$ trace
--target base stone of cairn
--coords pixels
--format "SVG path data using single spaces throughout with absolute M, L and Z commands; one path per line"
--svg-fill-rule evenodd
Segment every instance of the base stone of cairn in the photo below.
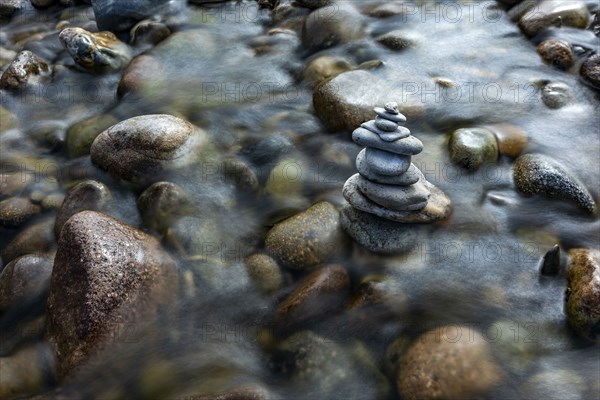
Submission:
M 348 203 L 342 208 L 342 227 L 363 247 L 374 252 L 393 254 L 408 251 L 417 244 L 422 225 L 437 222 L 447 218 L 451 211 L 451 201 L 441 190 L 426 180 L 424 176 L 415 165 L 411 163 L 411 157 L 421 152 L 424 146 L 419 139 L 410 135 L 410 130 L 400 125 L 407 120 L 399 111 L 396 103 L 386 103 L 384 108 L 376 107 L 374 110 L 377 115 L 376 119 L 364 123 L 352 133 L 353 141 L 366 147 L 358 154 L 356 162 L 358 172 L 347 180 L 343 189 L 343 194 Z

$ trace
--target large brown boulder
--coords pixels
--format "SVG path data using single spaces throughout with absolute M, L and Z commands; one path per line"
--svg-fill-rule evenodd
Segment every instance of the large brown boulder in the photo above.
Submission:
M 70 218 L 62 228 L 52 274 L 47 311 L 46 336 L 56 346 L 58 375 L 62 378 L 74 368 L 83 364 L 108 344 L 120 341 L 123 332 L 135 332 L 145 323 L 150 322 L 162 306 L 170 302 L 177 295 L 179 284 L 176 263 L 161 247 L 157 240 L 146 234 L 103 214 L 93 211 L 83 211 Z

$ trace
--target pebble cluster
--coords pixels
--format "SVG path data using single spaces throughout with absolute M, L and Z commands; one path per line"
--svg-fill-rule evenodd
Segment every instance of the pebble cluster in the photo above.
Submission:
M 422 141 L 410 134 L 410 130 L 401 125 L 406 122 L 405 116 L 399 112 L 398 104 L 394 102 L 387 102 L 384 107 L 375 107 L 376 119 L 364 123 L 352 133 L 353 142 L 366 147 L 358 155 L 356 161 L 358 172 L 347 180 L 343 190 L 344 196 L 353 208 L 391 220 L 407 223 L 426 223 L 445 218 L 449 211 L 449 201 L 445 195 L 426 180 L 422 173 L 411 161 L 412 156 L 419 154 L 423 149 Z M 442 196 L 441 212 L 431 213 L 426 209 L 434 191 L 437 196 L 437 204 Z

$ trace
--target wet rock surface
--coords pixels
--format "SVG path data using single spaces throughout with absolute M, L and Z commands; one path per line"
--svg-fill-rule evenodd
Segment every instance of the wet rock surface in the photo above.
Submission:
M 45 61 L 30 51 L 21 51 L 5 70 L 0 77 L 0 88 L 10 90 L 15 90 L 24 89 L 27 84 L 38 82 L 50 73 L 48 65 Z
M 131 59 L 130 51 L 125 43 L 119 41 L 113 33 L 108 31 L 93 33 L 80 28 L 66 28 L 60 32 L 59 37 L 63 45 L 76 63 L 86 69 L 97 71 L 115 70 L 126 66 Z
M 8 199 L 0 202 L 0 225 L 5 227 L 14 228 L 19 226 L 41 211 L 41 207 L 32 203 L 28 198 L 20 197 L 12 197 Z
M 600 88 L 600 55 L 596 54 L 589 57 L 581 66 L 580 72 L 583 79 L 590 84 L 596 88 Z
M 40 209 L 16 226 L 0 226 L 1 288 L 10 286 L 9 295 L 23 292 L 7 278 L 12 268 L 29 292 L 0 311 L 0 398 L 127 398 L 394 399 L 398 398 L 591 399 L 599 392 L 593 285 L 581 267 L 569 282 L 566 253 L 586 249 L 578 265 L 597 265 L 599 214 L 587 212 L 599 195 L 597 88 L 595 81 L 597 6 L 591 1 L 368 1 L 360 3 L 315 1 L 151 1 L 0 1 L 0 75 L 25 51 L 36 55 L 48 67 L 14 76 L 15 88 L 0 88 L 0 202 L 21 198 Z M 60 243 L 59 256 L 65 283 L 53 287 L 52 302 L 63 301 L 65 311 L 52 322 L 63 327 L 69 348 L 55 359 L 56 348 L 43 352 L 47 299 L 41 275 L 27 275 L 24 266 L 37 267 L 36 256 L 52 264 L 60 236 L 54 233 L 89 208 L 102 212 L 124 233 L 117 235 L 96 220 L 82 222 L 76 233 L 85 238 L 90 251 L 65 251 L 80 242 Z M 497 142 L 496 160 L 469 171 L 452 161 L 448 140 L 460 128 L 489 130 Z M 547 172 L 527 181 L 534 196 L 523 196 L 513 174 L 523 154 L 546 154 L 569 174 Z M 392 208 L 419 208 L 427 201 L 423 220 L 406 223 L 413 210 L 404 210 L 403 224 L 351 207 L 344 196 L 343 183 L 358 170 L 352 200 L 384 216 Z M 130 276 L 160 263 L 176 265 L 181 287 L 171 289 L 171 274 L 128 285 Z M 101 152 L 90 151 L 94 139 L 117 124 L 128 124 L 128 129 L 114 133 Z M 175 124 L 147 121 L 152 129 L 132 129 L 131 118 L 173 115 Z M 164 125 L 201 132 L 202 146 L 191 145 L 194 134 L 176 133 Z M 436 327 L 443 341 L 431 343 L 417 336 Z M 443 218 L 449 206 L 433 200 L 452 198 L 452 216 Z M 572 309 L 565 300 L 565 288 L 575 289 Z M 91 189 L 88 195 L 74 196 L 83 181 Z M 549 194 L 556 182 L 566 199 Z M 456 336 L 456 326 L 470 342 L 463 346 Z M 328 204 L 319 212 L 307 211 L 324 200 Z M 397 390 L 402 371 L 412 373 Z M 398 109 L 383 106 L 386 101 L 398 102 Z M 588 27 L 578 23 L 588 13 Z
M 582 336 L 589 340 L 598 342 L 598 338 L 600 335 L 600 252 L 593 249 L 573 249 L 569 251 L 570 260 L 567 269 L 567 287 L 565 297 L 565 310 L 571 324 L 576 331 Z
M 303 270 L 324 262 L 341 256 L 345 248 L 345 235 L 341 229 L 338 211 L 331 203 L 322 202 L 314 205 L 305 211 L 281 222 L 274 226 L 267 234 L 265 240 L 265 246 L 268 251 L 282 261 L 283 265 L 291 269 Z
M 405 399 L 473 398 L 483 395 L 502 380 L 502 373 L 493 358 L 487 342 L 481 334 L 465 326 L 447 326 L 425 333 L 415 341 L 402 358 L 398 370 L 398 391 Z M 466 334 L 469 329 L 470 335 Z
M 452 161 L 468 170 L 476 170 L 485 164 L 496 162 L 498 155 L 498 144 L 492 132 L 484 128 L 463 128 L 452 132 L 449 143 L 450 157 Z
M 129 119 L 116 124 L 100 134 L 94 141 L 90 151 L 92 162 L 105 169 L 121 179 L 134 182 L 145 182 L 156 180 L 170 170 L 185 166 L 200 159 L 202 148 L 208 140 L 205 133 L 188 122 L 176 117 L 168 115 L 147 115 Z
M 125 326 L 135 326 L 156 315 L 157 308 L 175 298 L 178 290 L 178 275 L 174 260 L 162 250 L 155 239 L 145 234 L 102 214 L 91 211 L 83 211 L 70 218 L 63 227 L 54 264 L 48 301 L 46 337 L 56 344 L 59 376 L 63 377 L 91 357 L 105 341 Z
M 558 162 L 547 156 L 540 154 L 527 154 L 518 158 L 515 163 L 514 174 L 515 182 L 518 190 L 527 195 L 543 194 L 550 197 L 566 199 L 572 201 L 582 209 L 590 213 L 594 213 L 596 209 L 595 202 L 588 191 L 579 180 L 572 175 L 562 166 Z
M 48 290 L 53 261 L 49 255 L 37 254 L 19 257 L 6 265 L 0 274 L 0 310 L 5 310 L 20 303 L 32 300 L 41 295 Z
M 109 205 L 112 198 L 109 188 L 104 184 L 100 182 L 89 180 L 78 184 L 68 192 L 61 206 L 57 212 L 54 230 L 56 237 L 59 238 L 63 225 L 74 215 L 84 210 L 101 211 L 105 210 Z

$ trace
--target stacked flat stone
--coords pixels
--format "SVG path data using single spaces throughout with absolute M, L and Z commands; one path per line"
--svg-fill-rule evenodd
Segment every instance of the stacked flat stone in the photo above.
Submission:
M 375 215 L 390 220 L 407 223 L 423 223 L 434 222 L 449 216 L 450 201 L 444 193 L 426 180 L 422 173 L 411 161 L 412 156 L 419 154 L 423 149 L 422 142 L 410 134 L 410 130 L 401 125 L 406 122 L 406 117 L 399 112 L 397 103 L 391 102 L 382 107 L 375 107 L 376 119 L 364 123 L 352 133 L 352 138 L 357 144 L 366 146 L 358 155 L 356 161 L 358 173 L 349 178 L 344 186 L 343 195 L 354 209 Z

